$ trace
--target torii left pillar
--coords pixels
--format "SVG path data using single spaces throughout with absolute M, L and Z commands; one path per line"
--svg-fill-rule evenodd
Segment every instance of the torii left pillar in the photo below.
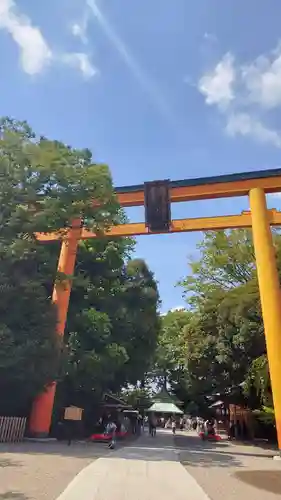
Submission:
M 81 234 L 81 219 L 74 221 L 66 239 L 62 241 L 58 265 L 58 272 L 65 274 L 67 278 L 61 281 L 55 282 L 53 291 L 52 300 L 57 307 L 57 326 L 56 331 L 59 336 L 63 338 L 65 327 L 70 297 L 72 280 L 71 278 L 74 273 L 78 244 Z M 34 400 L 29 420 L 29 434 L 34 437 L 48 437 L 51 425 L 56 388 L 56 381 L 47 386 L 43 392 Z

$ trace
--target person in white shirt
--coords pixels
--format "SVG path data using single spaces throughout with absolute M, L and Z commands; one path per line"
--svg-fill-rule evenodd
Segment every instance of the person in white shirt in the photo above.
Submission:
M 106 433 L 111 436 L 111 439 L 108 446 L 109 446 L 110 449 L 114 449 L 116 445 L 116 431 L 117 427 L 115 423 L 113 421 L 109 421 L 106 427 Z

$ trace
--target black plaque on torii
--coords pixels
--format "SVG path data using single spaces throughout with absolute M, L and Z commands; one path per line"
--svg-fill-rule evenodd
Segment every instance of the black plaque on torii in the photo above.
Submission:
M 169 186 L 171 182 L 168 180 L 164 180 L 160 181 L 144 182 L 144 195 L 145 217 L 145 224 L 149 231 L 153 233 L 162 232 L 169 232 L 171 224 L 171 210 Z

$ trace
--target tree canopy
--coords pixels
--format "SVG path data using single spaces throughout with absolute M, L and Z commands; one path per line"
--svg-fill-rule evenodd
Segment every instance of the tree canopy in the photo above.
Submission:
M 165 381 L 187 405 L 191 403 L 198 408 L 204 401 L 205 396 L 224 392 L 232 388 L 240 387 L 251 406 L 256 407 L 263 405 L 272 406 L 272 401 L 265 342 L 251 230 L 230 230 L 228 231 L 206 232 L 198 246 L 199 258 L 189 262 L 190 271 L 187 277 L 181 282 L 187 305 L 187 312 L 169 312 L 162 320 L 156 357 L 155 368 L 165 373 Z M 278 268 L 281 276 L 280 258 L 281 254 L 281 242 L 279 233 L 275 231 L 274 238 Z
M 82 399 L 112 388 L 118 390 L 124 385 L 142 378 L 150 365 L 157 339 L 159 295 L 155 279 L 144 261 L 133 259 L 134 241 L 128 238 L 104 239 L 101 234 L 110 225 L 122 222 L 126 219 L 114 195 L 110 171 L 107 166 L 94 163 L 90 150 L 78 150 L 59 142 L 36 136 L 27 123 L 5 118 L 0 121 L 0 200 L 1 204 L 0 225 L 0 394 L 0 414 L 27 413 L 32 399 L 45 385 L 54 380 L 59 380 L 61 401 L 73 404 L 75 399 Z M 52 231 L 67 227 L 78 217 L 82 218 L 84 225 L 98 233 L 101 237 L 80 243 L 64 343 L 56 335 L 56 309 L 51 300 L 53 282 L 57 277 L 56 272 L 59 247 L 58 242 L 44 246 L 36 240 L 34 233 Z

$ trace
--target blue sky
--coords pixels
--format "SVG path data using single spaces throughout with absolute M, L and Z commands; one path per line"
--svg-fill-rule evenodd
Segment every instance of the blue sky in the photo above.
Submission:
M 1 114 L 28 120 L 37 133 L 61 140 L 75 147 L 90 147 L 96 161 L 106 162 L 111 168 L 116 186 L 166 178 L 176 179 L 280 167 L 281 129 L 281 32 L 280 28 L 281 8 L 280 0 L 261 2 L 254 0 L 199 0 L 195 2 L 184 0 L 52 0 L 45 2 L 34 0 L 0 0 L 0 51 L 1 77 L 0 82 Z M 137 255 L 146 259 L 158 279 L 164 311 L 183 304 L 180 289 L 174 287 L 175 283 L 188 272 L 188 256 L 193 254 L 202 234 L 190 234 L 138 237 Z M 173 205 L 173 216 L 177 218 L 237 213 L 248 207 L 246 198 Z M 128 212 L 133 221 L 143 219 L 143 209 L 135 209 Z M 272 195 L 268 200 L 270 206 L 279 207 L 281 198 Z

